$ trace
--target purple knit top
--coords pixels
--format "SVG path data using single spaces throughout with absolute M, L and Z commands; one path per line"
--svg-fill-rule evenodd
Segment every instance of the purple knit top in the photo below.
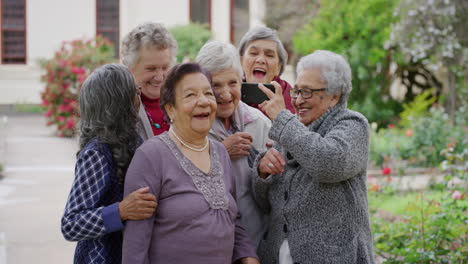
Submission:
M 231 172 L 230 158 L 222 143 L 210 141 L 211 168 L 209 173 L 205 173 L 197 168 L 189 159 L 185 157 L 166 132 L 161 135 L 148 140 L 137 150 L 128 170 L 125 182 L 124 196 L 139 188 L 148 186 L 158 199 L 158 207 L 154 215 L 150 219 L 139 221 L 127 221 L 124 232 L 123 253 L 122 263 L 182 263 L 227 264 L 244 257 L 257 257 L 254 246 L 241 226 L 235 198 L 235 180 Z

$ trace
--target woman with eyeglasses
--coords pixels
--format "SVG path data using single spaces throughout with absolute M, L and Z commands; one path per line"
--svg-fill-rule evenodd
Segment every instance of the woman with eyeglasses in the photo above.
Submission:
M 361 114 L 347 109 L 347 101 L 352 90 L 350 65 L 342 56 L 329 51 L 318 50 L 300 60 L 297 67 L 298 76 L 295 87 L 290 91 L 291 100 L 296 112 L 296 116 L 285 109 L 281 86 L 275 83 L 275 94 L 261 85 L 261 89 L 271 98 L 259 106 L 274 120 L 268 136 L 275 141 L 275 147 L 257 156 L 252 173 L 255 199 L 261 209 L 271 216 L 267 232 L 259 246 L 258 253 L 262 263 L 374 263 L 372 252 L 372 240 L 369 219 L 366 180 L 369 140 L 368 120 Z

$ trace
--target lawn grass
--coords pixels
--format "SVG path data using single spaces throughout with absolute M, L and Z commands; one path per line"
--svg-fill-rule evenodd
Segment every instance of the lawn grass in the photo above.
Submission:
M 45 111 L 44 107 L 38 104 L 37 104 L 18 103 L 14 105 L 14 109 L 16 112 L 25 113 L 44 113 Z
M 388 195 L 390 194 L 373 193 L 369 194 L 369 207 L 372 209 L 377 209 L 386 211 L 396 215 L 412 215 L 415 213 L 407 206 L 411 203 L 416 201 L 422 197 L 423 199 L 428 200 L 440 201 L 444 196 L 448 195 L 447 192 L 441 191 L 423 190 L 425 191 L 399 193 Z

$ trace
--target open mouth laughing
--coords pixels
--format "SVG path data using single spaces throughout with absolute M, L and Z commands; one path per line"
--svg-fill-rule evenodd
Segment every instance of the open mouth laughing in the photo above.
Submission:
M 257 67 L 253 69 L 252 75 L 257 79 L 263 79 L 266 75 L 267 73 L 265 69 L 258 67 Z

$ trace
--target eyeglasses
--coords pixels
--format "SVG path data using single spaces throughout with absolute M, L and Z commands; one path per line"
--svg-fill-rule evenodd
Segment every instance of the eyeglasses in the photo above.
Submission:
M 325 88 L 318 89 L 314 89 L 306 88 L 298 89 L 292 88 L 294 89 L 290 89 L 290 94 L 291 98 L 296 99 L 299 95 L 299 94 L 301 95 L 303 99 L 308 99 L 312 97 L 313 96 L 313 92 L 324 91 L 328 90 Z

